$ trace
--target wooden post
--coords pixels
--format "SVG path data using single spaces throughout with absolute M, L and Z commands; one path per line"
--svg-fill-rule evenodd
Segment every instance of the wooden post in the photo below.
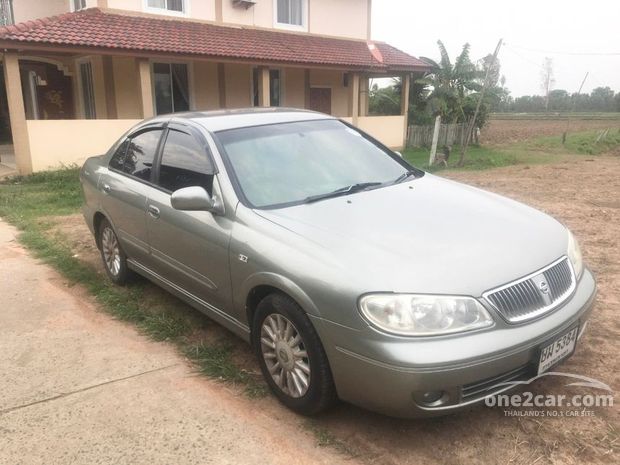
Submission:
M 438 115 L 435 120 L 435 124 L 434 129 L 431 150 L 429 160 L 429 166 L 433 165 L 435 161 L 437 145 L 438 144 L 439 132 L 441 124 L 441 115 Z
M 482 102 L 489 83 L 489 77 L 491 68 L 495 64 L 500 49 L 502 45 L 502 39 L 500 39 L 494 52 L 491 63 L 488 65 L 482 89 L 476 107 L 473 117 L 470 123 L 467 127 L 467 131 L 464 142 L 462 145 L 458 166 L 463 166 L 467 149 L 470 139 L 479 111 Z
M 20 174 L 30 174 L 33 170 L 27 125 L 19 66 L 18 54 L 14 52 L 5 52 L 3 64 L 7 100 L 15 158 L 17 169 Z
M 136 60 L 137 71 L 142 113 L 143 118 L 149 118 L 155 116 L 155 111 L 154 104 L 150 62 L 146 59 L 140 58 Z
M 271 107 L 270 96 L 270 83 L 269 68 L 265 67 L 259 67 L 258 70 L 258 91 L 259 107 Z
M 408 73 L 401 78 L 401 113 L 404 117 L 403 142 L 403 147 L 406 147 L 407 141 L 408 117 L 409 104 L 410 86 L 410 81 L 411 77 Z

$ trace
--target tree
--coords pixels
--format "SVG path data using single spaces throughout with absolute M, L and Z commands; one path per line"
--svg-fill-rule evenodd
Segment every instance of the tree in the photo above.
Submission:
M 597 111 L 614 111 L 614 91 L 609 87 L 598 87 L 593 89 L 590 95 L 590 103 L 592 110 Z
M 544 93 L 545 99 L 545 111 L 548 111 L 549 101 L 549 95 L 555 82 L 554 76 L 553 65 L 553 61 L 550 57 L 545 57 L 543 64 L 543 68 L 541 72 L 541 86 Z
M 417 81 L 418 84 L 427 85 L 432 89 L 428 98 L 432 113 L 441 115 L 443 120 L 447 122 L 463 122 L 467 118 L 464 109 L 466 97 L 470 92 L 480 90 L 479 78 L 480 72 L 469 57 L 470 46 L 467 42 L 463 47 L 461 52 L 453 64 L 443 43 L 440 39 L 437 43 L 440 53 L 440 61 L 438 62 L 430 58 L 422 57 L 423 60 L 431 66 L 431 71 L 423 78 Z
M 396 115 L 400 114 L 400 91 L 395 88 L 395 84 L 380 88 L 379 88 L 376 82 L 369 91 L 369 114 L 374 115 Z

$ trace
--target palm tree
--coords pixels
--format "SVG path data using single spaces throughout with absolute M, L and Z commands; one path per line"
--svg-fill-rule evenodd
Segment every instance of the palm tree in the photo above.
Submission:
M 480 72 L 469 57 L 470 46 L 467 42 L 453 64 L 443 43 L 440 39 L 437 43 L 439 48 L 441 58 L 439 63 L 427 57 L 420 57 L 431 66 L 431 71 L 424 77 L 416 82 L 432 87 L 429 97 L 429 103 L 435 114 L 440 114 L 443 120 L 449 123 L 462 122 L 466 120 L 464 109 L 465 100 L 469 92 L 480 90 Z

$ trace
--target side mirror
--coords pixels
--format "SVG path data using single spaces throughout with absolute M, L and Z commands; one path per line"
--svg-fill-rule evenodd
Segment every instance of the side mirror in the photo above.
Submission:
M 400 151 L 396 151 L 393 153 L 395 153 L 400 157 L 402 158 L 403 156 L 401 152 Z
M 197 186 L 191 186 L 174 191 L 171 196 L 171 204 L 174 209 L 184 211 L 208 211 L 214 213 L 223 213 L 223 207 L 220 200 L 216 197 L 211 196 L 204 188 Z

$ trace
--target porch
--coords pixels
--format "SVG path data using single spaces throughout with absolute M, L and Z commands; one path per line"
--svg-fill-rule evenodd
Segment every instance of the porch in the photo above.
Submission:
M 91 156 L 104 153 L 122 133 L 142 119 L 171 112 L 278 106 L 315 110 L 341 118 L 366 131 L 389 147 L 400 149 L 405 143 L 407 123 L 407 107 L 410 78 L 425 71 L 425 66 L 414 58 L 388 46 L 348 40 L 241 29 L 206 24 L 136 17 L 86 10 L 36 24 L 37 41 L 32 42 L 29 33 L 32 25 L 0 29 L 0 45 L 3 49 L 0 97 L 0 143 L 13 143 L 17 170 L 22 174 L 79 163 Z M 402 78 L 401 115 L 368 117 L 368 87 L 370 78 L 391 76 Z M 89 29 L 104 27 L 109 23 L 105 33 L 109 35 L 118 30 L 118 41 L 128 42 L 122 31 L 132 27 L 147 27 L 151 34 L 143 42 L 111 48 L 109 44 L 89 44 Z M 226 56 L 210 42 L 205 45 L 205 34 L 219 38 L 227 34 L 237 49 L 226 48 Z M 162 45 L 154 44 L 161 34 L 180 34 L 179 28 L 188 28 L 178 40 L 185 41 L 170 50 L 164 36 Z M 191 35 L 198 31 L 201 41 L 193 42 Z M 59 45 L 56 38 L 61 35 L 68 43 Z M 258 39 L 264 49 L 254 50 Z M 206 48 L 197 51 L 197 43 Z M 282 49 L 282 40 L 289 41 Z M 164 28 L 160 35 L 156 28 Z

